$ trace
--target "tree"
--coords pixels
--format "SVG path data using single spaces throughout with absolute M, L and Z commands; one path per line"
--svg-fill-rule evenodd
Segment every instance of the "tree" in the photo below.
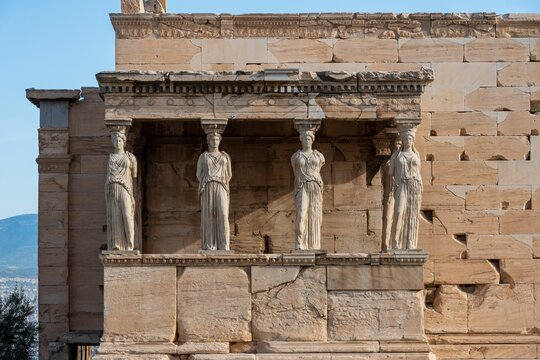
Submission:
M 38 332 L 38 328 L 34 316 L 35 307 L 22 288 L 17 285 L 8 295 L 0 298 L 0 359 L 5 360 L 27 360 L 35 358 Z

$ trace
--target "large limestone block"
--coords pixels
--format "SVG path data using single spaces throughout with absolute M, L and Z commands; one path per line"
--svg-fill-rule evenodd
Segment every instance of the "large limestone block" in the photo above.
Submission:
M 479 161 L 437 161 L 432 164 L 433 185 L 468 185 L 483 184 L 488 185 L 497 183 L 497 162 Z
M 522 210 L 526 209 L 527 205 L 531 198 L 531 192 L 530 187 L 526 186 L 481 186 L 476 189 L 468 191 L 466 194 L 466 210 L 484 210 L 491 209 L 496 210 L 501 209 L 505 210 L 510 209 Z
M 525 160 L 521 161 L 500 161 L 498 165 L 499 171 L 499 185 L 540 185 L 540 161 L 536 160 Z
M 488 344 L 484 345 L 470 345 L 469 356 L 473 359 L 534 359 L 536 356 L 536 345 L 526 344 Z
M 122 0 L 121 3 L 121 12 L 124 14 L 131 14 L 144 13 L 144 1 L 142 0 Z
M 241 64 L 256 63 L 268 63 L 268 50 L 267 39 L 202 39 L 202 64 L 227 63 Z
M 535 234 L 540 232 L 540 221 L 537 220 L 540 218 L 540 210 L 525 210 L 521 211 L 517 210 L 512 210 L 506 212 L 500 216 L 500 234 Z
M 527 158 L 529 151 L 529 142 L 527 137 L 519 136 L 473 136 L 464 138 L 465 157 L 469 160 L 524 160 Z
M 468 322 L 469 332 L 474 333 L 522 333 L 530 331 L 534 325 L 534 297 L 532 284 L 518 284 L 514 285 L 498 284 L 477 286 L 475 291 L 468 295 L 468 306 L 469 318 Z
M 411 339 L 422 339 L 424 334 L 423 321 L 423 295 L 421 291 L 331 291 L 328 294 L 328 334 L 329 340 L 344 341 L 369 340 L 400 340 L 404 338 Z
M 419 237 L 418 248 L 423 250 L 429 253 L 429 259 L 459 259 L 467 249 L 466 245 L 460 241 L 453 235 L 424 235 Z
M 249 279 L 245 269 L 232 267 L 207 267 L 197 268 L 192 267 L 179 271 L 177 287 L 178 291 L 176 301 L 178 309 L 178 335 L 181 342 L 232 342 L 251 341 L 251 298 L 249 286 Z
M 530 110 L 530 95 L 525 89 L 506 87 L 482 87 L 468 94 L 465 98 L 465 110 L 474 111 L 503 111 L 507 110 L 514 111 Z
M 529 39 L 530 41 L 530 60 L 533 61 L 540 61 L 540 39 Z
M 425 318 L 425 328 L 427 333 L 467 333 L 467 294 L 460 290 L 458 286 L 452 285 L 440 285 L 435 292 L 432 304 L 426 307 L 424 312 Z
M 417 137 L 415 144 L 423 159 L 434 161 L 459 161 L 464 149 L 464 137 L 456 136 L 426 136 L 424 137 Z
M 327 304 L 326 281 L 326 269 L 322 267 L 308 267 L 300 270 L 297 277 L 291 280 L 290 276 L 284 274 L 281 281 L 276 281 L 274 286 L 253 294 L 253 315 L 252 328 L 254 340 L 261 341 L 325 341 L 327 337 Z M 265 272 L 270 276 L 276 276 L 275 271 L 270 268 L 261 268 L 255 271 L 257 277 L 265 276 Z
M 176 328 L 176 267 L 106 267 L 104 274 L 104 330 L 103 341 L 108 342 L 124 341 L 129 342 L 169 342 L 175 340 Z
M 464 99 L 466 95 L 483 86 L 497 86 L 496 64 L 479 63 L 433 63 L 431 66 L 434 72 L 434 80 L 432 84 L 426 87 L 425 93 L 422 97 L 422 111 L 465 111 Z
M 434 260 L 435 284 L 447 284 L 451 285 L 468 284 L 488 284 L 493 283 L 498 284 L 500 277 L 496 268 L 489 261 L 481 260 L 456 260 L 450 261 Z
M 333 61 L 336 62 L 363 62 L 367 63 L 388 62 L 398 62 L 398 44 L 397 40 L 391 39 L 340 39 L 335 42 Z
M 322 40 L 308 39 L 268 39 L 268 62 L 273 63 L 295 63 L 316 62 L 324 63 L 332 61 L 333 52 L 332 45 Z
M 138 67 L 145 64 L 153 65 L 160 64 L 166 65 L 183 64 L 189 64 L 195 55 L 201 52 L 201 47 L 196 45 L 190 39 L 116 39 L 116 67 L 122 66 L 122 69 L 143 70 Z
M 529 48 L 528 39 L 487 38 L 480 38 L 465 43 L 465 51 L 464 60 L 467 62 L 498 62 L 502 61 L 511 62 L 524 62 L 529 61 Z
M 499 135 L 536 135 L 540 133 L 540 115 L 531 114 L 529 111 L 508 111 L 506 112 L 498 112 L 498 130 Z
M 434 212 L 433 223 L 433 234 L 497 234 L 499 227 L 498 217 L 496 215 L 479 212 L 460 211 L 448 210 L 437 210 Z
M 422 196 L 422 208 L 427 209 L 432 209 L 436 208 L 445 209 L 452 209 L 457 210 L 465 208 L 465 199 L 462 197 L 457 195 L 453 192 L 448 189 L 448 187 L 440 185 L 431 186 L 424 184 Z
M 419 290 L 423 289 L 423 279 L 422 266 L 327 266 L 327 290 Z
M 469 259 L 512 259 L 516 258 L 529 259 L 532 257 L 532 249 L 530 237 L 521 237 L 517 235 L 476 235 L 467 238 L 467 253 Z
M 508 284 L 519 284 L 523 283 L 527 284 L 534 283 L 540 283 L 540 260 L 536 259 L 505 259 L 500 262 L 501 282 Z
M 256 293 L 266 291 L 276 287 L 296 280 L 300 272 L 300 267 L 290 266 L 274 266 L 270 267 L 264 266 L 253 266 L 251 269 L 251 292 Z
M 471 136 L 478 135 L 497 135 L 497 114 L 493 112 L 436 112 L 432 113 L 431 126 L 431 131 L 433 135 L 442 136 L 460 136 L 467 135 Z
M 399 39 L 398 45 L 399 49 L 399 62 L 404 63 L 411 62 L 415 63 L 432 62 L 463 62 L 463 39 L 427 38 L 424 39 Z
M 529 63 L 513 63 L 498 70 L 498 80 L 499 86 L 540 86 L 540 62 L 531 62 Z

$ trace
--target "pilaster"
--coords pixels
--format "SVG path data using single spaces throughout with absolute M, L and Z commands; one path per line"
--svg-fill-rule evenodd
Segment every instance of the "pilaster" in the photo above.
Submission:
M 49 352 L 58 347 L 53 346 L 69 331 L 69 285 L 68 280 L 69 272 L 68 263 L 69 217 L 68 200 L 69 170 L 71 159 L 69 152 L 69 109 L 70 103 L 79 99 L 80 91 L 76 90 L 51 91 L 28 89 L 27 98 L 40 108 L 39 149 L 39 155 L 37 159 L 39 175 L 38 257 L 39 267 L 39 295 L 40 359 L 49 359 Z

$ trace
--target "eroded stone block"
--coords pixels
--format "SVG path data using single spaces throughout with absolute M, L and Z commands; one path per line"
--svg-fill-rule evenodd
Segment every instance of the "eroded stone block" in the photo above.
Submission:
M 435 284 L 480 284 L 499 283 L 499 274 L 496 268 L 488 261 L 476 260 L 467 260 L 439 261 L 434 261 L 435 279 Z
M 482 87 L 467 95 L 465 99 L 465 109 L 473 111 L 504 111 L 508 110 L 513 111 L 521 111 L 530 109 L 530 96 L 528 92 L 520 88 L 502 87 Z
M 404 338 L 411 339 L 423 339 L 423 295 L 421 291 L 329 291 L 328 296 L 328 336 L 330 340 L 343 341 L 370 340 L 400 340 Z
M 424 39 L 399 39 L 399 62 L 405 62 L 463 62 L 463 44 L 462 39 L 449 39 L 428 38 Z
M 498 70 L 498 80 L 499 86 L 540 86 L 540 62 L 531 62 L 529 63 L 513 63 Z
M 422 266 L 327 266 L 327 290 L 419 290 L 423 289 Z
M 434 136 L 462 136 L 467 135 L 471 136 L 480 135 L 497 135 L 497 118 L 496 113 L 492 112 L 435 112 L 432 114 L 431 125 L 431 130 Z
M 458 286 L 450 285 L 439 285 L 435 293 L 432 304 L 426 308 L 424 313 L 425 317 L 425 324 L 426 332 L 431 333 L 467 333 L 467 294 L 460 290 Z
M 174 340 L 176 332 L 176 267 L 161 267 L 106 267 L 104 275 L 104 330 L 103 341 L 108 342 L 126 341 L 137 342 L 169 342 Z
M 275 284 L 275 286 L 267 289 L 260 287 L 261 291 L 253 294 L 253 317 L 252 328 L 254 340 L 261 341 L 325 341 L 327 337 L 327 305 L 326 282 L 326 269 L 322 267 L 312 267 L 310 268 L 303 268 L 293 280 Z M 257 271 L 257 276 L 264 276 L 264 271 L 274 275 L 275 270 L 260 267 Z M 284 280 L 290 279 L 288 275 Z
M 527 39 L 488 38 L 484 38 L 482 39 L 475 39 L 469 42 L 465 43 L 465 53 L 464 60 L 468 62 L 498 62 L 502 61 L 513 62 L 524 62 L 529 61 L 529 45 Z
M 534 313 L 534 307 L 533 284 L 517 284 L 513 285 L 499 284 L 491 284 L 487 285 L 477 286 L 475 291 L 468 295 L 468 304 L 469 318 L 468 322 L 469 332 L 476 333 L 523 333 L 531 330 L 534 325 L 534 317 L 530 315 Z
M 251 299 L 248 274 L 243 268 L 225 267 L 207 267 L 195 268 L 191 267 L 179 272 L 177 288 L 178 292 L 176 300 L 178 315 L 178 336 L 181 341 L 200 342 L 226 342 L 251 341 Z

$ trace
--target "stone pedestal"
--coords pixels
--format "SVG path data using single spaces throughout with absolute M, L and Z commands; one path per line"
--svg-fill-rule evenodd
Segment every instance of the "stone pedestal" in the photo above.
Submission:
M 104 297 L 104 334 L 96 359 L 170 359 L 179 355 L 187 359 L 282 359 L 289 358 L 316 359 L 409 359 L 433 359 L 424 335 L 422 266 L 428 255 L 421 252 L 377 254 L 317 254 L 308 252 L 300 254 L 248 255 L 244 254 L 138 255 L 101 254 L 105 268 Z

